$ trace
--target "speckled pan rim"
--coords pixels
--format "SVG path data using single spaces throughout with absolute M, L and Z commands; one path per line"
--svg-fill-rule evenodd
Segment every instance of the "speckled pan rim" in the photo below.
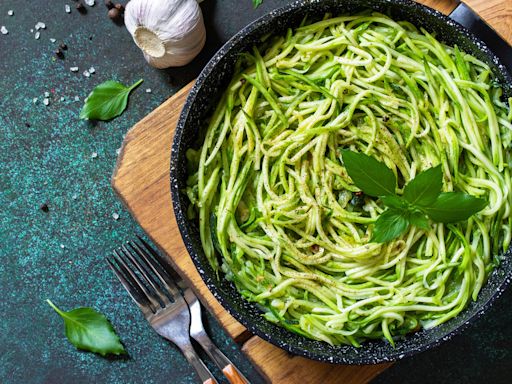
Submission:
M 415 347 L 407 348 L 407 340 L 413 336 L 406 337 L 406 341 L 398 341 L 402 345 L 406 345 L 404 350 L 395 349 L 388 350 L 384 356 L 373 356 L 365 352 L 365 345 L 358 349 L 358 356 L 349 358 L 343 355 L 343 349 L 354 347 L 347 346 L 331 347 L 326 344 L 322 352 L 312 351 L 292 345 L 285 340 L 263 331 L 242 314 L 233 309 L 217 285 L 217 280 L 212 278 L 205 269 L 197 250 L 189 240 L 191 235 L 188 228 L 185 207 L 181 204 L 179 185 L 179 181 L 176 175 L 181 141 L 187 125 L 187 121 L 190 110 L 202 88 L 203 84 L 220 60 L 253 31 L 281 16 L 321 0 L 299 0 L 267 13 L 241 30 L 220 48 L 204 68 L 198 77 L 186 100 L 177 125 L 171 151 L 171 166 L 170 170 L 171 188 L 171 194 L 174 212 L 183 241 L 201 277 L 214 296 L 226 310 L 252 333 L 273 344 L 293 354 L 316 360 L 330 363 L 359 365 L 364 364 L 375 364 L 396 361 L 433 348 L 457 335 L 483 315 L 510 284 L 512 280 L 512 268 L 505 272 L 494 293 L 485 301 L 477 303 L 477 309 L 471 308 L 473 312 L 464 323 L 450 330 L 441 336 L 434 340 Z M 409 0 L 383 0 L 393 6 L 404 6 L 434 16 L 455 29 L 471 41 L 479 46 L 482 52 L 494 62 L 506 80 L 506 85 L 510 87 L 512 83 L 512 78 L 500 61 L 485 44 L 471 32 L 439 11 Z M 503 257 L 512 257 L 512 245 Z M 302 337 L 288 332 L 291 338 Z M 422 329 L 418 334 L 431 331 Z M 471 309 L 467 307 L 459 316 Z M 381 341 L 372 341 L 370 343 L 385 343 Z

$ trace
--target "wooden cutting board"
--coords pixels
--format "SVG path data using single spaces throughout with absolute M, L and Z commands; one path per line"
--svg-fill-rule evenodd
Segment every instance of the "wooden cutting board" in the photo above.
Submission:
M 160 249 L 168 255 L 175 268 L 193 287 L 204 305 L 214 314 L 230 336 L 241 345 L 243 351 L 267 380 L 272 383 L 300 384 L 333 383 L 356 384 L 367 383 L 390 365 L 354 366 L 333 365 L 322 363 L 291 355 L 251 334 L 224 310 L 203 283 L 182 241 L 175 219 L 172 208 L 169 177 L 170 161 L 170 151 L 174 130 L 185 99 L 194 82 L 186 86 L 133 127 L 126 135 L 112 179 L 112 186 L 133 216 Z M 512 0 L 465 0 L 474 9 L 508 41 L 512 43 Z M 456 5 L 456 0 L 421 0 L 420 2 L 437 9 L 444 13 L 449 13 Z

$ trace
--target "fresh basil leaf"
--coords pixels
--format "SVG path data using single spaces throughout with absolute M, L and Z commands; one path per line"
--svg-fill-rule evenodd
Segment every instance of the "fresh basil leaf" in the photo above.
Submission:
M 409 212 L 408 221 L 409 219 L 410 224 L 427 231 L 430 229 L 429 224 L 428 218 L 426 216 L 423 212 L 416 211 L 414 212 Z
M 441 192 L 442 186 L 442 178 L 443 178 L 441 166 L 440 165 L 428 169 L 420 173 L 412 180 L 407 183 L 404 189 L 403 197 L 412 204 L 420 206 L 428 206 L 433 203 Z
M 370 241 L 375 242 L 382 243 L 390 241 L 400 236 L 404 232 L 406 231 L 409 226 L 409 222 L 405 215 L 401 211 L 390 209 L 388 209 L 381 214 L 375 223 L 375 225 L 372 237 Z
M 349 175 L 352 179 L 355 185 L 359 188 L 366 194 L 374 197 L 395 194 L 396 184 L 396 176 L 385 164 L 373 158 L 362 153 L 358 153 L 347 150 L 342 151 L 343 163 Z
M 64 320 L 66 337 L 76 348 L 97 353 L 103 356 L 110 354 L 125 354 L 126 352 L 111 324 L 104 315 L 91 308 L 85 307 L 77 308 L 67 312 L 61 310 L 57 307 L 48 299 L 47 302 Z
M 80 113 L 80 119 L 99 120 L 110 120 L 122 114 L 126 108 L 130 92 L 144 81 L 141 79 L 131 86 L 127 87 L 118 82 L 110 80 L 96 86 L 88 97 Z
M 387 206 L 391 208 L 394 208 L 398 210 L 407 210 L 409 206 L 409 204 L 405 200 L 400 197 L 396 195 L 388 195 L 384 196 L 379 197 L 383 203 Z
M 484 208 L 488 204 L 486 200 L 479 198 L 460 192 L 449 192 L 445 193 L 441 193 L 433 204 L 428 207 L 424 207 L 424 210 L 429 217 L 435 222 L 450 223 L 466 220 L 471 216 Z
M 262 4 L 263 0 L 252 0 L 254 8 L 256 8 L 260 6 Z

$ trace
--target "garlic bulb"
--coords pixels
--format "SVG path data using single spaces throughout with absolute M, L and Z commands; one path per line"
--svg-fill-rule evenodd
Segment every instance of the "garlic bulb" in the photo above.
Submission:
M 127 28 L 139 48 L 143 51 L 145 58 L 149 64 L 157 68 L 163 68 L 181 66 L 190 62 L 203 48 L 206 38 L 206 33 L 202 13 L 197 0 L 131 0 L 126 7 L 124 19 Z

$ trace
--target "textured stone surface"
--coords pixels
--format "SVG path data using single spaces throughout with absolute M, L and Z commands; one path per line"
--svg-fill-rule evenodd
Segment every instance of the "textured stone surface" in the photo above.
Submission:
M 123 27 L 116 26 L 107 17 L 101 0 L 83 16 L 75 10 L 73 0 L 32 1 L 0 0 L 0 25 L 5 25 L 10 34 L 0 36 L 0 202 L 3 208 L 0 218 L 0 284 L 2 290 L 0 332 L 0 382 L 5 383 L 196 383 L 193 372 L 179 352 L 152 331 L 105 265 L 104 256 L 113 246 L 131 238 L 141 231 L 113 195 L 109 181 L 118 148 L 127 129 L 194 77 L 223 42 L 246 24 L 268 10 L 288 2 L 284 0 L 265 0 L 263 7 L 253 12 L 250 0 L 205 0 L 202 6 L 207 24 L 207 45 L 198 58 L 186 68 L 158 71 L 149 67 Z M 378 383 L 426 382 L 451 383 L 504 382 L 512 373 L 512 296 L 510 289 L 487 314 L 462 335 L 434 350 L 399 363 L 377 379 Z M 129 358 L 105 359 L 92 354 L 76 351 L 65 339 L 61 320 L 43 301 L 49 297 L 64 310 L 79 306 L 92 306 L 106 314 L 117 330 L 130 354 Z M 95 85 L 107 79 L 117 79 L 129 85 L 140 78 L 146 80 L 132 96 L 127 112 L 112 122 L 93 125 L 77 119 L 84 98 Z M 214 321 L 209 317 L 210 332 L 217 343 L 255 383 L 262 381 Z M 68 46 L 64 60 L 54 59 L 52 53 L 63 40 Z M 39 20 L 47 24 L 37 40 L 30 31 Z M 81 73 L 92 66 L 97 70 L 87 79 Z M 43 105 L 45 91 L 50 92 L 50 106 Z M 45 201 L 50 209 L 47 214 L 39 208 Z M 71 4 L 72 13 L 66 14 L 64 4 Z M 73 73 L 68 69 L 77 65 L 80 71 Z M 112 218 L 114 211 L 121 216 L 117 221 Z M 38 97 L 39 104 L 33 105 L 33 97 Z M 6 13 L 11 9 L 15 11 L 12 17 Z M 143 92 L 150 87 L 153 93 Z

